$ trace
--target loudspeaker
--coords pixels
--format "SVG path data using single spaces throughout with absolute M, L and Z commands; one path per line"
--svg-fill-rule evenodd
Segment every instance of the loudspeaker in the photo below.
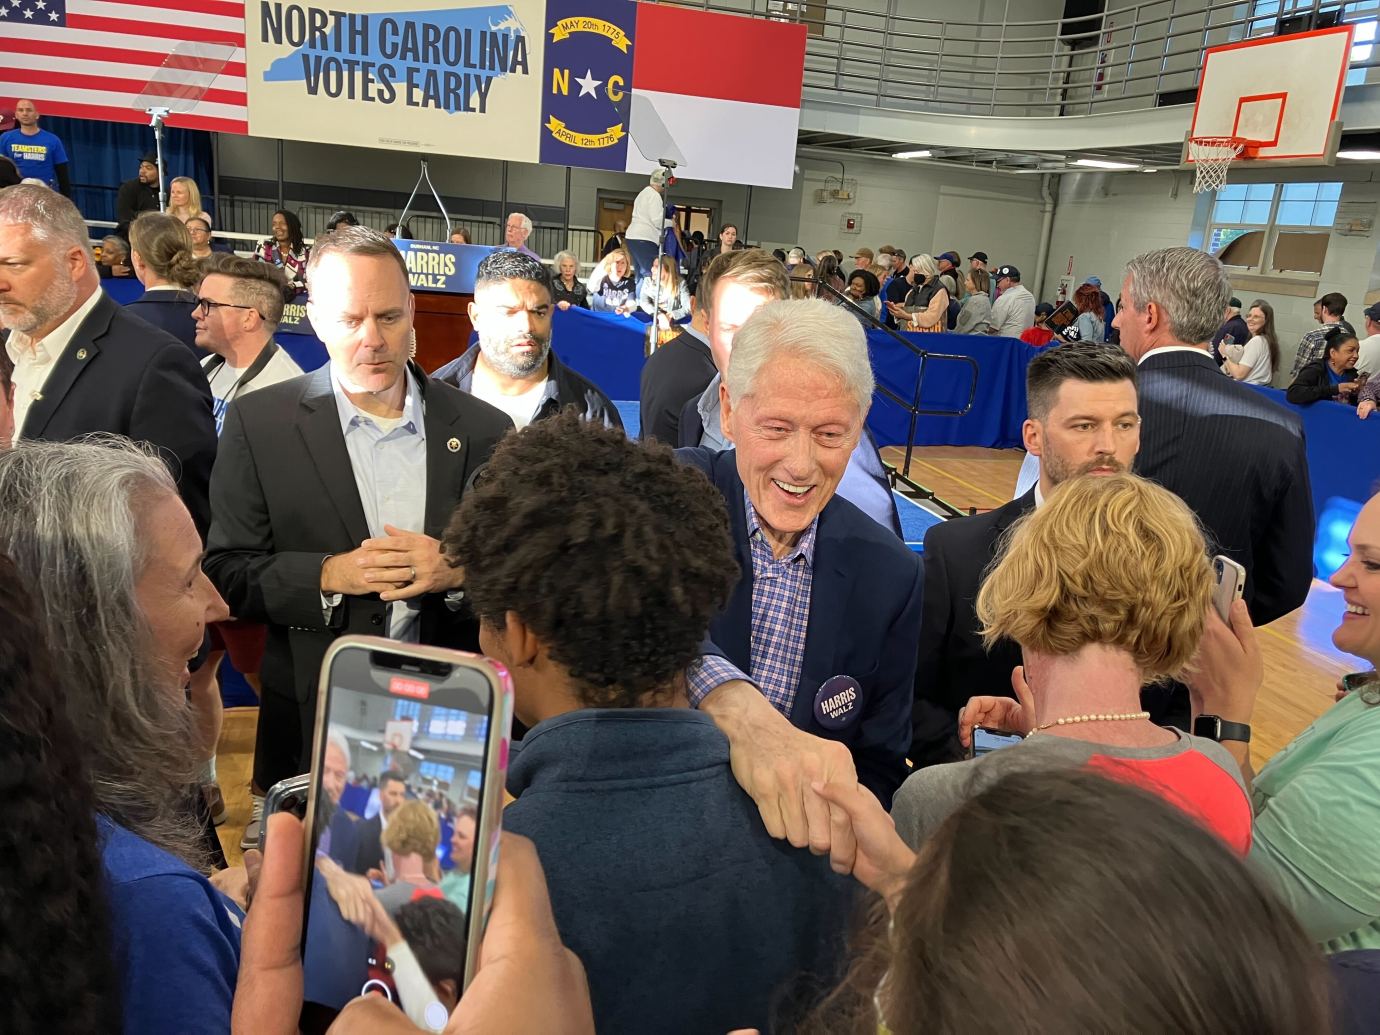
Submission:
M 1106 5 L 1105 0 L 1065 0 L 1059 35 L 1061 38 L 1072 37 L 1084 37 L 1071 40 L 1069 44 L 1078 49 L 1093 45 L 1098 41 L 1102 27 L 1101 15 L 1105 12 Z
M 1335 27 L 1340 24 L 1342 11 L 1338 9 L 1304 13 L 1278 19 L 1276 35 L 1282 36 Z

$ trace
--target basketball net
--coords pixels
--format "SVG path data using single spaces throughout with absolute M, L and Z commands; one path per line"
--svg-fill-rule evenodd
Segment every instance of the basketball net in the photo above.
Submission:
M 1189 153 L 1195 165 L 1195 179 L 1193 191 L 1199 193 L 1218 190 L 1224 185 L 1230 165 L 1247 146 L 1247 141 L 1238 137 L 1196 137 L 1189 140 Z

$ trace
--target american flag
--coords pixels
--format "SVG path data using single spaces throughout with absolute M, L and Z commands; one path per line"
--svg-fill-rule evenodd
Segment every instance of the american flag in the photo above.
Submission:
M 170 109 L 167 125 L 243 134 L 247 133 L 244 0 L 0 0 L 0 107 L 9 110 L 16 99 L 31 98 L 44 114 L 122 122 L 147 122 L 146 108 L 158 106 Z

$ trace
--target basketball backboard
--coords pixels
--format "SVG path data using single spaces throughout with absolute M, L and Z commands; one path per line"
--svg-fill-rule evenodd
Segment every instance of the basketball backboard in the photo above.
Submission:
M 1351 26 L 1340 26 L 1295 35 L 1250 39 L 1206 50 L 1191 126 L 1187 138 L 1236 137 L 1259 143 L 1256 149 L 1247 149 L 1237 161 L 1265 161 L 1289 165 L 1334 165 L 1342 127 L 1337 120 L 1351 49 Z M 1185 140 L 1184 165 L 1194 164 Z

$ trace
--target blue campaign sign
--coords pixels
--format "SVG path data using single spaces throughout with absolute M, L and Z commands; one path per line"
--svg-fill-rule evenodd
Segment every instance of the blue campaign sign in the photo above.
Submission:
M 466 245 L 438 242 L 398 239 L 393 242 L 402 254 L 408 269 L 411 289 L 450 294 L 473 294 L 477 268 L 483 258 L 498 249 L 490 246 Z
M 299 292 L 292 301 L 284 305 L 283 312 L 278 325 L 280 331 L 296 334 L 315 335 L 306 312 L 306 306 L 307 296 L 305 292 Z
M 546 15 L 546 46 L 540 154 L 541 163 L 621 170 L 626 167 L 634 40 L 637 4 L 630 0 L 548 0 Z

